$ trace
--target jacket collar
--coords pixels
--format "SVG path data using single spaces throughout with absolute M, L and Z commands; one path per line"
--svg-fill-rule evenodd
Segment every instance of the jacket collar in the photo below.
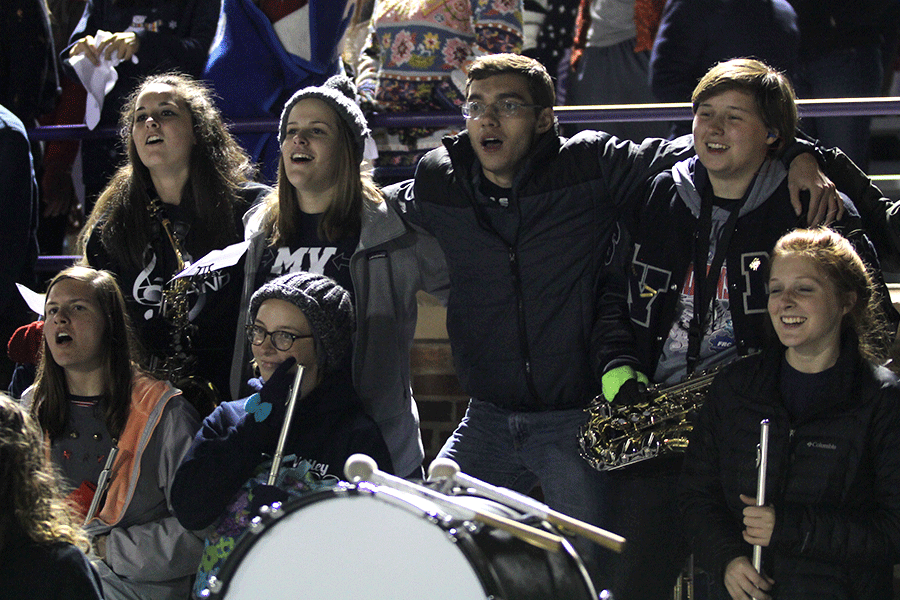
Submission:
M 841 350 L 836 364 L 837 384 L 828 390 L 827 396 L 816 402 L 815 408 L 810 410 L 809 415 L 814 416 L 833 408 L 844 406 L 849 408 L 864 401 L 863 393 L 859 376 L 861 369 L 869 367 L 860 353 L 858 339 L 853 331 L 845 331 L 841 337 Z M 781 404 L 781 398 L 779 389 L 783 358 L 786 348 L 776 340 L 765 349 L 748 389 L 762 390 L 760 397 L 767 403 Z
M 473 148 L 467 131 L 463 131 L 455 135 L 446 137 L 442 140 L 456 172 L 467 175 L 459 178 L 460 183 L 468 188 L 470 192 L 478 188 L 482 175 L 481 165 Z M 533 172 L 537 165 L 546 164 L 550 158 L 558 153 L 561 146 L 558 122 L 552 128 L 537 138 L 531 150 L 526 156 L 521 167 L 515 177 L 513 184 L 513 190 L 520 190 Z

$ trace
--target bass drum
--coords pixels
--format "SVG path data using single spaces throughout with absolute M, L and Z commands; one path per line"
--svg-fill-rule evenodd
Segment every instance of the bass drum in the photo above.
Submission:
M 597 595 L 579 557 L 567 541 L 558 552 L 543 550 L 494 527 L 450 517 L 440 503 L 383 486 L 342 484 L 335 488 L 316 492 L 296 500 L 262 520 L 241 539 L 211 585 L 209 597 L 236 600 L 354 599 L 379 600 L 482 600 L 597 600 Z M 509 507 L 475 496 L 450 496 L 449 500 L 508 518 L 522 517 Z M 540 524 L 544 530 L 555 532 L 549 524 Z

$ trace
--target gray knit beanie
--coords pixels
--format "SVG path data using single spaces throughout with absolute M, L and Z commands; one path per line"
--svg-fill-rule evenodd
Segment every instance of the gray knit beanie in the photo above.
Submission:
M 354 311 L 349 293 L 332 279 L 323 275 L 300 271 L 280 276 L 262 286 L 251 297 L 249 310 L 250 322 L 254 322 L 260 306 L 267 299 L 280 299 L 295 305 L 303 312 L 311 327 L 316 347 L 319 367 L 323 374 L 337 369 L 350 347 L 355 324 Z
M 358 104 L 355 85 L 347 76 L 338 74 L 331 77 L 321 86 L 304 88 L 294 94 L 285 104 L 281 114 L 278 137 L 279 145 L 283 143 L 285 138 L 288 118 L 293 107 L 301 100 L 309 98 L 317 98 L 327 103 L 349 127 L 356 145 L 357 155 L 361 161 L 363 155 L 366 139 L 370 132 L 366 119 Z

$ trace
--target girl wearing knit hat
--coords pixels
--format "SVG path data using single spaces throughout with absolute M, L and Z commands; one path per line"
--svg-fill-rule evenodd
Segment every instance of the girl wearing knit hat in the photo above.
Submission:
M 261 377 L 252 382 L 257 391 L 245 400 L 221 403 L 205 421 L 172 484 L 172 505 L 180 524 L 195 531 L 214 525 L 216 530 L 208 539 L 193 592 L 198 598 L 261 506 L 333 485 L 341 478 L 344 464 L 352 454 L 362 453 L 372 457 L 385 471 L 393 472 L 390 455 L 376 423 L 365 412 L 359 397 L 354 390 L 347 358 L 354 326 L 354 315 L 349 293 L 327 276 L 300 271 L 282 276 L 261 286 L 251 297 L 246 335 Z M 299 400 L 293 412 L 281 467 L 274 487 L 266 484 L 277 442 L 286 418 L 286 404 L 298 364 L 304 367 Z
M 421 462 L 424 456 L 416 407 L 410 389 L 409 354 L 415 329 L 417 310 L 416 291 L 423 290 L 441 295 L 448 283 L 442 253 L 433 238 L 410 231 L 384 201 L 384 195 L 361 165 L 370 130 L 357 102 L 353 84 L 346 76 L 335 76 L 319 87 L 304 88 L 293 95 L 284 106 L 278 130 L 282 153 L 275 192 L 249 213 L 245 235 L 251 242 L 246 259 L 244 302 L 249 302 L 251 292 L 281 274 L 305 271 L 328 275 L 350 292 L 359 318 L 351 354 L 354 386 L 370 415 L 376 420 L 386 440 L 398 475 L 421 475 Z M 232 392 L 238 394 L 249 374 L 249 357 L 238 343 L 232 367 Z

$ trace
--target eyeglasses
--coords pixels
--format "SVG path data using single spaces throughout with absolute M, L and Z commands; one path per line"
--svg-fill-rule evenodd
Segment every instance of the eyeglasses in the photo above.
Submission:
M 489 108 L 493 108 L 498 116 L 502 118 L 511 118 L 520 114 L 522 109 L 531 108 L 544 108 L 539 105 L 531 104 L 525 104 L 507 99 L 502 99 L 489 104 L 478 101 L 469 101 L 463 104 L 461 108 L 462 114 L 466 119 L 477 120 L 483 117 Z
M 271 343 L 277 350 L 284 351 L 289 350 L 297 339 L 312 338 L 314 335 L 300 335 L 294 334 L 284 331 L 278 331 L 270 332 L 259 326 L 253 325 L 246 325 L 246 331 L 247 339 L 252 344 L 256 346 L 262 345 L 267 337 L 271 337 Z

